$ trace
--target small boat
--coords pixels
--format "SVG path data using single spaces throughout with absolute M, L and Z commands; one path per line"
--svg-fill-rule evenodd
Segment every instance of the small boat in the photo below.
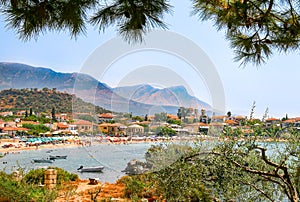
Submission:
M 33 162 L 36 163 L 53 163 L 53 160 L 49 159 L 33 159 Z
M 80 166 L 77 170 L 81 172 L 102 172 L 102 171 L 104 168 L 104 166 L 100 166 L 90 167 L 86 167 Z
M 53 156 L 55 155 L 50 155 L 49 158 L 51 160 L 62 159 L 66 159 L 67 157 L 67 155 L 62 155 L 64 156 L 60 155 L 57 155 Z

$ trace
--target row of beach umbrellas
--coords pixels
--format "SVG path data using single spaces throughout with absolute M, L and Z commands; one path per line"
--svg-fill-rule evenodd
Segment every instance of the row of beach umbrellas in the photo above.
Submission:
M 65 137 L 36 137 L 32 138 L 23 138 L 19 140 L 26 143 L 36 143 L 40 144 L 44 143 L 48 143 L 56 141 L 62 141 L 68 139 Z

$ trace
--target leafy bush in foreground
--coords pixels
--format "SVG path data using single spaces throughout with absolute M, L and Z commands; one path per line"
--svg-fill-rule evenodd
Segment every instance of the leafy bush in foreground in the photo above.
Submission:
M 47 202 L 54 201 L 58 193 L 54 190 L 49 190 L 39 186 L 25 183 L 22 180 L 21 182 L 13 180 L 13 178 L 9 175 L 1 171 L 0 176 L 0 200 L 24 202 L 31 201 L 36 201 Z
M 24 177 L 23 179 L 22 179 L 25 183 L 30 184 L 38 185 L 44 182 L 44 175 L 45 169 L 41 168 L 43 169 L 38 169 L 29 171 Z M 62 184 L 62 182 L 75 181 L 79 178 L 77 174 L 70 173 L 60 168 L 54 167 L 48 167 L 51 169 L 56 169 L 57 171 L 57 184 Z

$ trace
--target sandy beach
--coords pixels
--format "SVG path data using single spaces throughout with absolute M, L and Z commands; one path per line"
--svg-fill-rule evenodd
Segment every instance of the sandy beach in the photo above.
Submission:
M 72 147 L 79 147 L 83 145 L 75 144 L 71 144 L 69 143 L 65 144 L 61 143 L 55 144 L 42 144 L 38 146 L 27 146 L 24 144 L 18 143 L 14 143 L 16 144 L 9 142 L 1 142 L 0 147 L 0 153 L 4 154 L 7 153 L 17 152 L 26 150 L 30 150 L 47 149 L 63 148 Z M 1 147 L 4 145 L 9 145 L 7 144 L 11 144 L 15 146 L 13 146 L 6 148 Z
M 29 145 L 19 141 L 18 139 L 1 139 L 0 144 L 0 154 L 4 154 L 18 152 L 26 150 L 52 149 L 61 148 L 79 147 L 95 145 L 100 144 L 131 144 L 148 143 L 169 142 L 188 141 L 203 140 L 216 141 L 220 141 L 220 139 L 216 137 L 203 136 L 199 137 L 194 137 L 179 139 L 164 139 L 148 140 L 150 139 L 145 140 L 139 139 L 141 140 L 130 140 L 130 141 L 122 139 L 117 139 L 119 140 L 113 139 L 113 138 L 109 140 L 105 139 L 97 139 L 86 141 L 88 140 L 77 140 L 79 139 L 66 141 L 64 143 L 60 143 L 50 144 Z M 258 142 L 274 142 L 274 139 L 270 138 L 261 138 Z M 283 139 L 278 139 L 275 141 L 280 142 L 284 142 L 287 140 Z M 5 148 L 2 147 L 5 145 L 9 145 L 9 147 Z M 225 141 L 231 139 L 229 138 L 224 138 Z M 248 138 L 241 138 L 241 140 L 245 140 Z
M 30 150 L 49 149 L 64 148 L 88 146 L 100 144 L 130 144 L 147 143 L 168 142 L 175 141 L 179 141 L 174 139 L 164 140 L 130 140 L 130 141 L 119 139 L 120 140 L 114 139 L 109 140 L 99 139 L 95 139 L 92 141 L 80 140 L 76 139 L 78 140 L 65 141 L 65 143 L 45 144 L 33 145 L 29 145 L 19 141 L 18 139 L 1 139 L 0 146 L 0 154 L 4 154 L 18 152 L 26 150 Z M 2 147 L 5 145 L 9 145 L 9 147 L 5 148 Z

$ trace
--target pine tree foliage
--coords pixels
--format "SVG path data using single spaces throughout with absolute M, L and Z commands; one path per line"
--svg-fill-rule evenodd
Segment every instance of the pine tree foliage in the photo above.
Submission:
M 272 50 L 277 50 L 280 52 L 286 52 L 296 50 L 299 48 L 300 33 L 299 13 L 300 9 L 300 5 L 299 1 L 293 0 L 211 0 L 194 0 L 194 13 L 200 17 L 200 20 L 212 20 L 218 29 L 225 29 L 227 38 L 231 43 L 232 48 L 235 50 L 236 56 L 236 61 L 242 61 L 242 64 L 251 63 L 260 64 L 266 61 L 272 54 Z
M 169 12 L 171 7 L 165 0 L 117 0 L 112 3 L 113 4 L 102 6 L 96 14 L 91 18 L 90 22 L 95 25 L 99 25 L 99 31 L 104 30 L 105 28 L 114 24 L 118 27 L 118 31 L 126 40 L 131 41 L 141 41 L 143 35 L 148 31 L 157 27 L 165 29 L 167 26 L 162 20 L 163 14 Z
M 75 37 L 86 32 L 86 25 L 89 23 L 99 28 L 99 31 L 104 31 L 107 27 L 114 26 L 122 37 L 129 42 L 140 42 L 146 33 L 156 28 L 166 29 L 167 25 L 163 20 L 164 15 L 171 12 L 172 7 L 167 0 L 113 0 L 109 1 L 103 0 L 0 0 L 0 9 L 6 18 L 7 27 L 15 30 L 20 39 L 25 40 L 36 38 L 40 35 L 48 31 L 70 31 L 71 37 Z M 226 30 L 226 37 L 230 42 L 236 54 L 235 60 L 240 61 L 244 64 L 251 63 L 259 65 L 265 62 L 272 55 L 273 51 L 284 52 L 294 51 L 299 49 L 300 32 L 300 23 L 299 19 L 300 5 L 299 1 L 295 0 L 192 0 L 193 6 L 193 14 L 199 16 L 201 22 L 207 20 L 213 21 L 219 31 L 221 29 Z
M 170 12 L 171 6 L 164 0 L 119 0 L 109 1 L 109 5 L 106 1 L 88 0 L 0 0 L 1 11 L 5 14 L 6 18 L 7 26 L 15 30 L 20 39 L 28 40 L 48 31 L 63 31 L 68 30 L 73 38 L 81 34 L 86 32 L 86 24 L 89 23 L 99 27 L 99 31 L 103 31 L 106 27 L 114 25 L 117 26 L 118 31 L 127 41 L 141 41 L 143 34 L 152 29 L 157 27 L 163 29 L 167 28 L 166 24 L 162 21 L 164 13 Z M 88 17 L 92 12 L 96 12 L 93 15 Z
M 89 9 L 94 8 L 96 5 L 97 1 L 93 0 L 9 0 L 1 0 L 1 11 L 5 14 L 6 18 L 7 26 L 15 30 L 20 39 L 28 40 L 46 32 L 47 31 L 60 31 L 69 30 L 72 37 L 76 37 L 77 35 L 85 32 L 86 28 L 87 12 L 88 14 Z

